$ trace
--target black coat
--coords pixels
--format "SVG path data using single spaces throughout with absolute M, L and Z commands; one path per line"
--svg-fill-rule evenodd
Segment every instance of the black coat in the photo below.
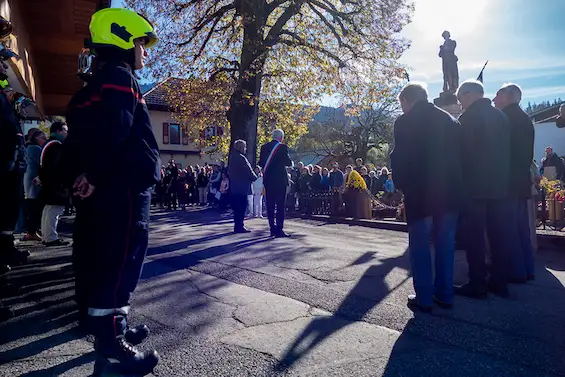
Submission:
M 509 193 L 511 197 L 518 198 L 531 198 L 531 192 L 530 167 L 532 163 L 534 152 L 534 135 L 535 133 L 533 123 L 530 117 L 522 110 L 518 104 L 512 104 L 503 109 L 504 114 L 508 117 L 510 126 L 510 134 L 511 138 L 510 145 L 510 161 L 509 184 Z
M 560 180 L 564 180 L 565 170 L 565 165 L 562 159 L 554 152 L 552 152 L 551 155 L 544 157 L 541 162 L 542 165 L 541 170 L 542 175 L 544 171 L 544 168 L 552 166 L 556 168 L 556 178 Z
M 252 190 L 251 185 L 257 178 L 248 160 L 245 156 L 234 149 L 231 153 L 229 161 L 228 171 L 230 182 L 230 190 L 233 195 L 252 195 Z
M 268 157 L 275 146 L 277 142 L 274 140 L 262 146 L 260 152 L 259 164 L 263 170 L 263 183 L 266 188 L 278 188 L 286 190 L 288 183 L 288 178 L 287 167 L 292 166 L 292 162 L 290 158 L 288 148 L 285 144 L 281 144 L 273 156 L 266 170 L 265 167 Z
M 448 212 L 457 211 L 461 208 L 463 187 L 461 162 L 460 158 L 461 142 L 461 126 L 451 115 L 430 103 L 422 101 L 416 103 L 411 110 L 397 119 L 394 126 L 395 147 L 391 155 L 391 164 L 394 175 L 395 186 L 404 192 L 405 198 L 406 214 L 408 223 L 420 219 L 434 215 L 441 215 Z
M 63 144 L 56 139 L 50 138 L 43 147 L 40 163 L 39 177 L 41 184 L 40 198 L 44 204 L 53 205 L 66 205 L 69 203 L 70 191 L 66 182 L 65 171 L 63 168 Z
M 463 177 L 466 190 L 470 198 L 479 199 L 499 199 L 508 197 L 509 192 L 508 188 L 510 165 L 510 128 L 508 119 L 503 112 L 493 107 L 489 99 L 483 98 L 472 104 L 459 118 L 463 131 Z

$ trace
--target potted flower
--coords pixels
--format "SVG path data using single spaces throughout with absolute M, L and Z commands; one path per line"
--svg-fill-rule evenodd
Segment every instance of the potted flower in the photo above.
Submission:
M 565 190 L 561 181 L 557 180 L 548 180 L 547 178 L 543 177 L 540 183 L 540 185 L 543 189 L 545 193 L 546 197 L 548 215 L 548 219 L 552 221 L 558 221 L 564 219 L 564 212 Z
M 367 219 L 371 219 L 371 202 L 369 193 L 367 191 L 367 186 L 365 181 L 361 175 L 357 171 L 353 170 L 349 175 L 346 184 L 346 208 L 348 216 L 356 218 Z

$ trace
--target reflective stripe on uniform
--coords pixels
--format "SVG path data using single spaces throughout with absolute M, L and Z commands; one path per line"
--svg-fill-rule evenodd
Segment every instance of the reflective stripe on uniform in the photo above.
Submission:
M 117 308 L 102 309 L 100 308 L 88 308 L 88 315 L 91 316 L 97 317 L 102 316 L 114 315 L 115 314 L 128 315 L 130 307 L 131 306 L 123 306 L 125 307 Z

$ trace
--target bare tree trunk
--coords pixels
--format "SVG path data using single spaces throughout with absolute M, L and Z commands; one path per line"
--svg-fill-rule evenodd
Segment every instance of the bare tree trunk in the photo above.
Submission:
M 247 142 L 247 156 L 253 167 L 256 163 L 258 113 L 263 71 L 267 53 L 263 38 L 265 25 L 263 15 L 264 1 L 242 0 L 241 11 L 244 24 L 244 39 L 242 49 L 240 70 L 236 88 L 230 99 L 230 108 L 227 114 L 231 132 L 230 151 L 235 140 L 242 139 Z

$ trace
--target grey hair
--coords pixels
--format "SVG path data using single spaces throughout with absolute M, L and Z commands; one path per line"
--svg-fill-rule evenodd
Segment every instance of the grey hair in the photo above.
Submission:
M 242 152 L 246 145 L 246 141 L 241 139 L 239 139 L 234 142 L 234 149 L 240 152 Z
M 483 84 L 479 81 L 475 80 L 467 80 L 462 83 L 457 90 L 457 94 L 455 95 L 458 97 L 464 94 L 470 93 L 474 93 L 482 95 L 484 95 L 484 88 Z
M 516 84 L 512 83 L 506 83 L 501 87 L 500 91 L 502 91 L 510 95 L 511 98 L 513 102 L 518 103 L 521 101 L 522 97 L 522 91 L 520 87 Z
M 406 85 L 401 91 L 398 97 L 399 99 L 403 99 L 410 104 L 414 104 L 418 101 L 427 101 L 428 99 L 427 85 L 423 83 L 411 82 Z
M 284 137 L 284 131 L 281 129 L 275 129 L 272 133 L 272 138 L 275 140 L 282 140 Z

